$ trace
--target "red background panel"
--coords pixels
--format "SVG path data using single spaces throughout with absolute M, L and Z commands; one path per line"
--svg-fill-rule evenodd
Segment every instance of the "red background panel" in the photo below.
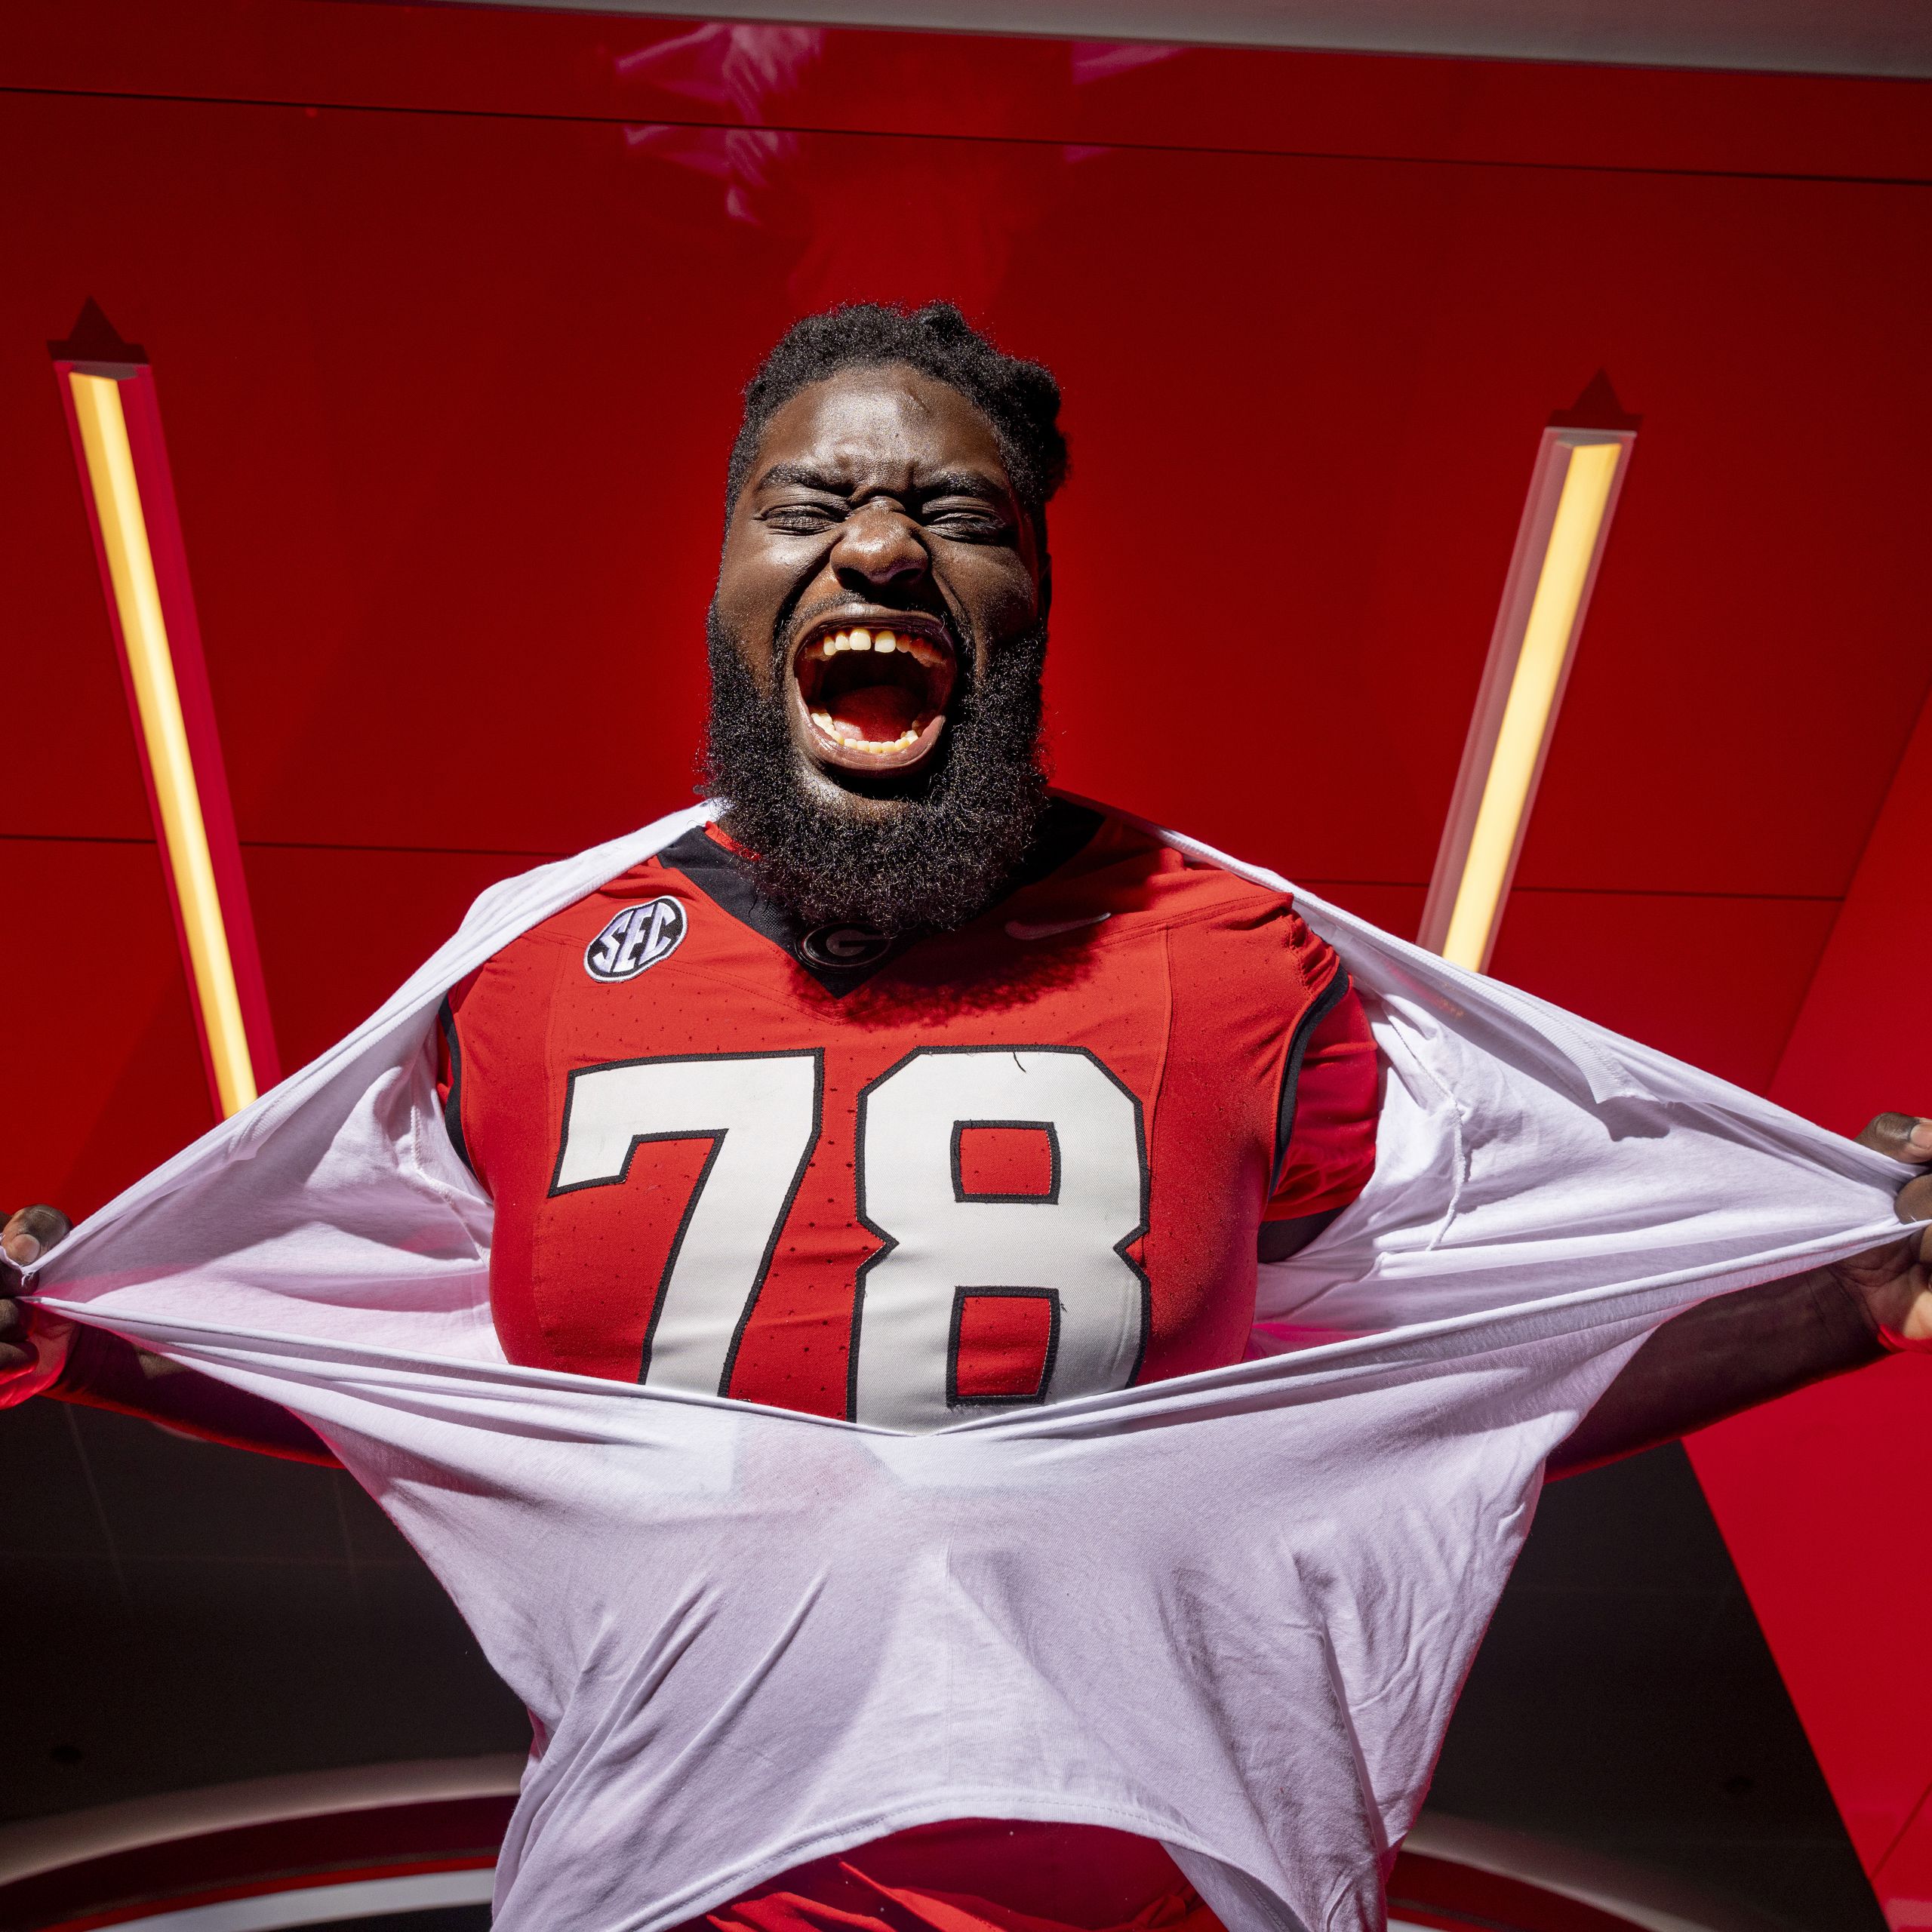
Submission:
M 488 881 L 688 800 L 703 702 L 702 638 L 737 388 L 788 319 L 831 300 L 948 294 L 1063 378 L 1075 474 L 1054 519 L 1057 586 L 1049 726 L 1062 779 L 1281 868 L 1402 932 L 1419 915 L 1541 426 L 1602 370 L 1644 422 L 1495 959 L 1508 977 L 1844 1128 L 1884 1104 L 1932 1107 L 1932 1051 L 1915 1031 L 1928 742 L 1906 754 L 1932 674 L 1923 549 L 1932 284 L 1932 106 L 1923 85 L 1214 50 L 1183 51 L 276 0 L 159 12 L 123 0 L 17 0 L 0 17 L 0 213 L 14 271 L 0 283 L 0 590 L 13 623 L 2 844 L 34 939 L 2 955 L 27 1108 L 0 1115 L 0 1192 L 90 1208 L 208 1124 L 186 999 L 46 345 L 91 296 L 152 358 L 278 1035 L 294 1066 L 384 998 Z M 1892 1524 L 1910 1515 L 1926 1385 L 1908 1364 L 1727 1426 L 1696 1449 L 1770 1635 L 1868 1858 L 1879 1859 L 1932 1781 L 1932 1715 L 1843 1635 L 1932 1583 Z
M 1892 1104 L 1932 1112 L 1932 1029 L 1900 1019 L 1918 1012 L 1932 951 L 1932 894 L 1928 894 L 1926 855 L 1932 822 L 1932 706 L 1927 706 L 1900 761 L 1801 1013 L 1793 1027 L 1771 1090 L 1774 1097 L 1841 1132 L 1854 1133 L 1876 1111 Z
M 8 889 L 17 912 L 4 957 L 9 1082 L 17 1100 L 5 1110 L 5 1153 L 0 1158 L 0 1203 L 10 1211 L 29 1200 L 54 1200 L 78 1216 L 104 1201 L 214 1124 L 188 989 L 156 848 L 151 841 L 8 839 L 3 848 Z
M 72 838 L 152 839 L 152 824 L 87 517 L 51 362 L 42 342 L 21 334 L 54 306 L 43 298 L 23 302 L 19 281 L 0 283 L 6 334 L 0 355 L 0 422 L 5 428 L 7 460 L 0 463 L 0 521 L 16 540 L 0 544 L 0 592 L 13 644 L 6 658 L 7 782 L 0 789 L 0 832 L 43 832 Z M 64 335 L 72 315 L 40 336 Z
M 1828 1383 L 1694 1437 L 1690 1450 L 1858 1848 L 1887 1902 L 1917 1899 L 1924 1910 L 1894 1913 L 1897 1925 L 1932 1924 L 1932 1823 L 1924 1804 L 1932 1781 L 1932 1687 L 1908 1630 L 1932 1594 L 1932 1547 L 1921 1533 L 1924 1472 L 1932 1454 L 1932 1414 L 1920 1361 L 1900 1361 L 1849 1380 Z M 1898 771 L 1770 1088 L 1774 1098 L 1841 1131 L 1854 1131 L 1875 1112 L 1898 1106 L 1932 1113 L 1932 1032 L 1916 1022 L 1932 936 L 1923 854 L 1932 802 L 1932 707 L 1927 707 Z
M 1512 893 L 1491 970 L 1500 977 L 1748 1088 L 1764 1091 L 1777 1066 L 1778 1048 L 1795 1017 L 1838 910 L 1835 900 L 1518 888 Z
M 496 880 L 528 869 L 535 860 L 525 854 L 290 847 L 257 844 L 244 854 L 266 971 L 271 985 L 297 995 L 281 1002 L 279 1039 L 290 1066 L 304 1065 L 383 1004 L 417 965 L 450 936 L 478 893 Z

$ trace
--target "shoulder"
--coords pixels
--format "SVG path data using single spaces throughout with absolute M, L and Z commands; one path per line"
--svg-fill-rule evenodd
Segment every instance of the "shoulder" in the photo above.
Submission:
M 1137 817 L 1094 802 L 1056 796 L 1055 810 L 1078 811 L 1090 828 L 1083 843 L 1048 880 L 1064 893 L 1075 889 L 1124 922 L 1164 928 L 1177 946 L 1231 961 L 1242 957 L 1278 960 L 1309 984 L 1324 983 L 1335 969 L 1335 955 L 1297 914 L 1292 890 L 1254 877 L 1186 844 Z
M 674 876 L 658 857 L 641 860 L 513 935 L 452 992 L 449 1004 L 469 1023 L 485 1011 L 499 1015 L 529 1001 L 546 1000 L 563 962 L 580 957 L 593 963 L 586 968 L 595 976 L 598 961 L 622 959 L 623 964 L 664 937 L 642 913 L 672 893 Z

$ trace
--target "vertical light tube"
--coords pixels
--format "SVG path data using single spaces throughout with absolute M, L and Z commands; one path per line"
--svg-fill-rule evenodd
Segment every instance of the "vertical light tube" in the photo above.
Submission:
M 1420 941 L 1469 971 L 1483 971 L 1491 952 L 1635 432 L 1553 429 L 1546 432 L 1535 470 L 1423 917 Z
M 1450 961 L 1478 971 L 1487 958 L 1570 651 L 1586 579 L 1597 546 L 1620 451 L 1616 445 L 1597 445 L 1572 451 L 1484 786 L 1441 951 Z
M 67 376 L 148 761 L 219 1105 L 224 1116 L 238 1111 L 257 1097 L 257 1080 L 206 829 L 118 380 L 69 369 Z

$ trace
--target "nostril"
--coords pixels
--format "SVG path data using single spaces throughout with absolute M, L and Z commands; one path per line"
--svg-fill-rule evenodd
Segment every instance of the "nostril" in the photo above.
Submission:
M 914 547 L 909 552 L 898 549 L 889 553 L 841 559 L 837 567 L 838 575 L 849 580 L 878 584 L 924 574 L 927 565 L 924 553 Z
M 878 583 L 925 574 L 931 561 L 913 527 L 900 516 L 859 516 L 854 517 L 844 528 L 832 558 L 835 570 L 843 577 Z

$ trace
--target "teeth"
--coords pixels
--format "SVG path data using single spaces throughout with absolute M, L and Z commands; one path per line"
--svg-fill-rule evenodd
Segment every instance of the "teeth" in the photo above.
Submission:
M 841 728 L 827 712 L 822 710 L 809 712 L 811 722 L 824 736 L 846 749 L 880 756 L 912 748 L 917 743 L 920 733 L 919 728 L 909 728 L 891 741 L 873 741 L 853 734 Z
M 823 635 L 806 653 L 823 660 L 849 650 L 907 653 L 924 668 L 937 668 L 946 662 L 944 654 L 924 640 L 887 630 L 872 631 L 863 627 Z

